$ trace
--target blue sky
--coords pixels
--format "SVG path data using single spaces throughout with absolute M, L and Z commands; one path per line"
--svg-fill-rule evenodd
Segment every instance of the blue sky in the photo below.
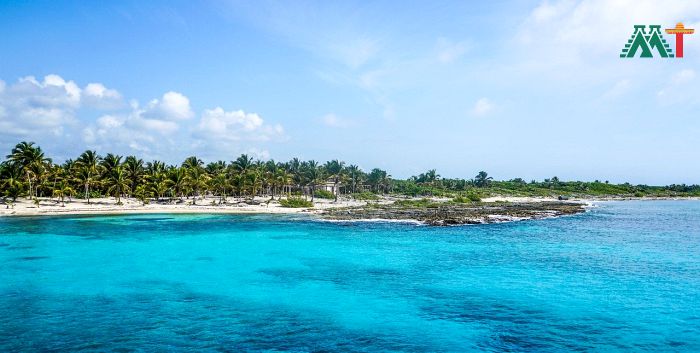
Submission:
M 497 2 L 416 2 L 164 1 L 86 2 L 56 1 L 0 2 L 0 149 L 7 151 L 19 140 L 35 141 L 58 160 L 73 157 L 88 148 L 176 163 L 193 153 L 207 160 L 233 160 L 240 152 L 282 161 L 294 157 L 321 160 L 340 158 L 366 168 L 381 167 L 397 177 L 407 177 L 435 167 L 445 177 L 471 177 L 483 169 L 498 179 L 542 179 L 556 175 L 565 180 L 602 180 L 655 184 L 700 182 L 700 136 L 698 64 L 700 59 L 700 33 L 685 38 L 685 59 L 619 59 L 619 53 L 637 23 L 673 27 L 678 20 L 695 29 L 700 23 L 700 4 L 696 1 L 557 0 Z

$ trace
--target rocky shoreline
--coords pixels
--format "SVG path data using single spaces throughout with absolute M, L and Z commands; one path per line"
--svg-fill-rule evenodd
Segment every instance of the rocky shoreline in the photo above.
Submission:
M 398 203 L 386 204 L 372 204 L 364 206 L 327 209 L 320 213 L 320 217 L 327 220 L 344 221 L 381 219 L 395 221 L 417 221 L 428 225 L 439 226 L 498 223 L 511 221 L 548 218 L 585 212 L 586 204 L 575 202 L 553 202 L 519 202 L 515 203 L 503 202 L 460 204 L 445 202 L 426 205 L 407 205 Z

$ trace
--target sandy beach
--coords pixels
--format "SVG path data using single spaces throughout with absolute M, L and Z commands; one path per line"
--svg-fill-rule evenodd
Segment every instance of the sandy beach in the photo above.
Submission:
M 271 214 L 320 213 L 327 209 L 363 206 L 369 203 L 380 204 L 389 204 L 400 199 L 407 199 L 386 196 L 374 201 L 367 201 L 341 198 L 336 202 L 332 200 L 315 198 L 313 208 L 290 208 L 282 207 L 276 199 L 268 203 L 269 198 L 259 197 L 255 199 L 257 204 L 246 203 L 242 198 L 229 197 L 226 204 L 218 204 L 219 199 L 212 196 L 198 199 L 194 206 L 191 198 L 185 198 L 180 202 L 177 198 L 171 202 L 164 201 L 158 202 L 151 201 L 145 205 L 139 200 L 132 198 L 121 198 L 122 205 L 118 205 L 114 197 L 91 199 L 89 205 L 85 199 L 66 200 L 64 204 L 55 198 L 41 198 L 38 207 L 34 201 L 24 198 L 20 198 L 12 205 L 6 204 L 0 208 L 0 216 L 18 216 L 114 214 L 163 213 L 194 213 Z M 497 196 L 483 199 L 484 203 L 494 203 L 498 202 L 521 203 L 554 202 L 555 198 Z M 447 198 L 429 198 L 437 202 L 445 202 L 451 200 Z M 410 199 L 421 200 L 422 196 Z
M 39 198 L 40 202 L 38 207 L 33 201 L 25 198 L 17 199 L 14 205 L 7 205 L 0 207 L 0 216 L 20 216 L 102 214 L 155 213 L 239 213 L 243 214 L 248 213 L 253 214 L 257 213 L 274 214 L 314 213 L 321 212 L 323 209 L 366 205 L 365 201 L 341 199 L 337 201 L 322 199 L 315 199 L 313 208 L 289 208 L 281 207 L 277 200 L 268 203 L 269 198 L 256 198 L 257 205 L 244 203 L 242 198 L 228 198 L 227 204 L 218 205 L 218 198 L 212 197 L 197 200 L 197 205 L 192 205 L 192 199 L 183 199 L 181 203 L 176 200 L 172 203 L 163 202 L 159 203 L 152 202 L 145 205 L 140 201 L 132 198 L 121 198 L 122 205 L 118 205 L 115 198 L 92 198 L 89 205 L 86 200 L 79 199 L 66 200 L 65 205 L 53 198 Z

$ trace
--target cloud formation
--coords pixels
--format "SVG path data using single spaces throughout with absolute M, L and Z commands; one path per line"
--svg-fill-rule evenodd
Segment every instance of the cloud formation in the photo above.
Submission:
M 169 120 L 187 120 L 194 116 L 194 113 L 191 108 L 189 99 L 181 93 L 171 91 L 164 94 L 161 99 L 155 99 L 151 100 L 144 111 L 144 113 L 150 117 Z
M 284 130 L 282 126 L 278 124 L 272 125 L 266 124 L 262 118 L 256 113 L 247 113 L 242 110 L 232 111 L 225 111 L 221 106 L 213 109 L 205 110 L 202 115 L 198 125 L 197 133 L 200 138 L 208 139 L 211 138 L 219 140 L 232 141 L 240 141 L 244 140 L 253 141 L 268 141 L 275 138 L 280 138 L 284 136 Z
M 228 150 L 253 151 L 258 155 L 265 155 L 266 151 L 257 147 L 245 146 L 238 143 L 278 141 L 286 139 L 282 125 L 265 123 L 260 115 L 239 110 L 226 112 L 223 108 L 205 109 L 197 119 L 188 97 L 179 92 L 169 91 L 144 105 L 133 99 L 127 105 L 121 93 L 100 83 L 90 83 L 82 88 L 74 82 L 52 74 L 39 81 L 33 76 L 24 77 L 9 85 L 0 79 L 0 135 L 6 135 L 0 147 L 7 149 L 20 140 L 32 140 L 44 145 L 48 142 L 63 150 L 73 146 L 80 149 L 88 148 L 125 154 L 139 153 L 148 158 L 171 159 L 177 152 L 198 145 L 217 151 L 219 143 Z M 68 139 L 76 144 L 65 144 L 58 141 Z M 81 151 L 69 151 L 74 154 Z
M 57 75 L 47 75 L 41 82 L 33 76 L 22 77 L 15 83 L 8 86 L 3 82 L 0 89 L 0 134 L 16 136 L 29 134 L 52 135 L 56 136 L 62 134 L 64 128 L 76 123 L 75 114 L 81 105 L 82 90 L 74 81 L 67 81 Z
M 90 83 L 83 89 L 83 103 L 87 106 L 105 110 L 118 109 L 124 106 L 124 102 L 121 94 L 117 90 L 106 88 L 102 83 Z
M 490 113 L 494 110 L 495 107 L 493 103 L 487 98 L 479 98 L 481 99 L 477 100 L 472 110 L 472 114 L 476 116 L 484 116 Z

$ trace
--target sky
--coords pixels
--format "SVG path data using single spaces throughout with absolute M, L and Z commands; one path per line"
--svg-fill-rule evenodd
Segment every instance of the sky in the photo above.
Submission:
M 435 168 L 442 177 L 470 178 L 483 169 L 497 179 L 541 179 L 557 176 L 563 180 L 605 180 L 647 184 L 700 183 L 700 76 L 700 33 L 685 37 L 685 58 L 620 59 L 619 54 L 632 33 L 634 24 L 657 24 L 670 29 L 678 22 L 700 30 L 700 1 L 601 0 L 499 1 L 119 1 L 0 1 L 0 150 L 6 155 L 18 141 L 35 141 L 56 162 L 75 157 L 87 149 L 176 163 L 193 154 L 207 161 L 232 160 L 242 153 L 283 162 L 294 157 L 318 160 L 340 159 L 368 170 L 378 166 L 400 179 Z

